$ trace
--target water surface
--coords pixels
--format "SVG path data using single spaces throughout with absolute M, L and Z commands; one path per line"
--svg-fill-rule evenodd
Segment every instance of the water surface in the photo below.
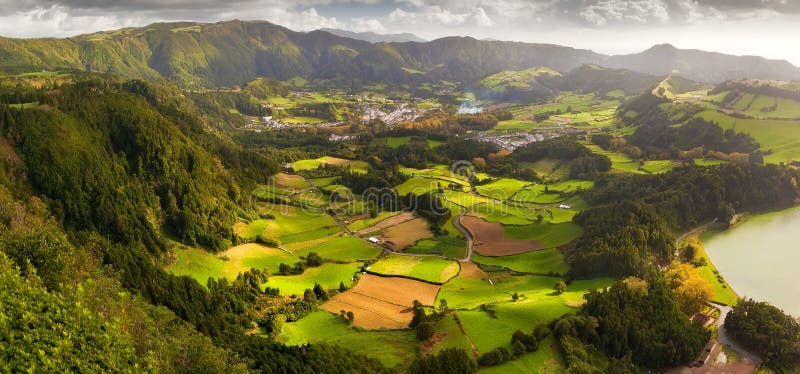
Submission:
M 703 243 L 709 257 L 725 279 L 740 296 L 768 302 L 795 316 L 800 318 L 800 207 L 788 210 L 756 216 L 736 227 L 722 232 L 710 233 L 703 236 Z

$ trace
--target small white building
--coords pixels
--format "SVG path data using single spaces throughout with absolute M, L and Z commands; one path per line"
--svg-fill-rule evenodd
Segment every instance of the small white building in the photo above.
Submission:
M 561 209 L 568 210 L 566 209 L 571 209 L 571 206 L 567 204 L 560 204 L 558 207 Z
M 381 241 L 377 238 L 375 237 L 370 237 L 369 236 L 368 241 L 375 244 L 377 244 Z

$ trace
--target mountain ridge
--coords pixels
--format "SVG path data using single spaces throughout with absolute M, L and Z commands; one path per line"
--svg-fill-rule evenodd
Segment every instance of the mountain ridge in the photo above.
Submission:
M 551 44 L 477 40 L 471 37 L 446 37 L 426 42 L 402 42 L 374 43 L 335 35 L 326 31 L 298 32 L 264 21 L 237 21 L 211 23 L 158 23 L 138 28 L 128 28 L 63 38 L 17 39 L 0 37 L 0 72 L 10 75 L 36 71 L 75 70 L 116 74 L 129 78 L 157 79 L 168 78 L 186 88 L 231 87 L 244 84 L 260 76 L 284 80 L 296 76 L 352 86 L 379 82 L 401 84 L 447 80 L 468 84 L 505 70 L 523 70 L 535 67 L 543 67 L 564 72 L 589 64 L 655 75 L 668 75 L 677 71 L 690 79 L 716 83 L 732 79 L 751 78 L 783 80 L 800 80 L 800 69 L 787 62 L 752 56 L 733 56 L 710 52 L 678 49 L 670 45 L 658 45 L 637 54 L 609 56 L 587 50 Z M 425 74 L 410 74 L 411 69 Z
M 346 30 L 330 28 L 322 28 L 318 31 L 328 32 L 337 36 L 366 41 L 371 43 L 392 42 L 418 42 L 423 43 L 429 41 L 419 37 L 412 33 L 391 33 L 387 34 L 371 32 L 358 32 Z

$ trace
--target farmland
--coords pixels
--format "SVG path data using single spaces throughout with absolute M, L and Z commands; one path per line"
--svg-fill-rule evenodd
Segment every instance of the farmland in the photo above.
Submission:
M 460 268 L 457 262 L 445 260 L 438 257 L 420 257 L 408 256 L 390 255 L 390 256 L 375 263 L 370 266 L 369 271 L 377 274 L 401 276 L 418 279 L 434 283 L 444 283 L 458 274 Z

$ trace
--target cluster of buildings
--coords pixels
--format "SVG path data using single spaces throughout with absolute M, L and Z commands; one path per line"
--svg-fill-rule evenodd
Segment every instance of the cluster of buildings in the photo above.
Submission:
M 386 112 L 378 108 L 367 106 L 362 109 L 361 121 L 368 122 L 374 120 L 379 120 L 388 125 L 395 125 L 402 122 L 411 121 L 421 117 L 428 110 L 418 108 L 405 103 L 404 102 L 389 112 Z
M 512 151 L 518 148 L 534 142 L 541 141 L 546 139 L 545 135 L 540 133 L 524 133 L 498 134 L 486 132 L 477 134 L 476 139 L 478 140 L 495 144 L 505 150 Z
M 250 119 L 247 124 L 242 128 L 245 130 L 259 132 L 266 130 L 273 130 L 291 128 L 295 128 L 316 127 L 321 128 L 341 126 L 344 122 L 330 122 L 314 124 L 308 123 L 290 123 L 284 122 L 271 116 L 265 116 L 258 119 Z

